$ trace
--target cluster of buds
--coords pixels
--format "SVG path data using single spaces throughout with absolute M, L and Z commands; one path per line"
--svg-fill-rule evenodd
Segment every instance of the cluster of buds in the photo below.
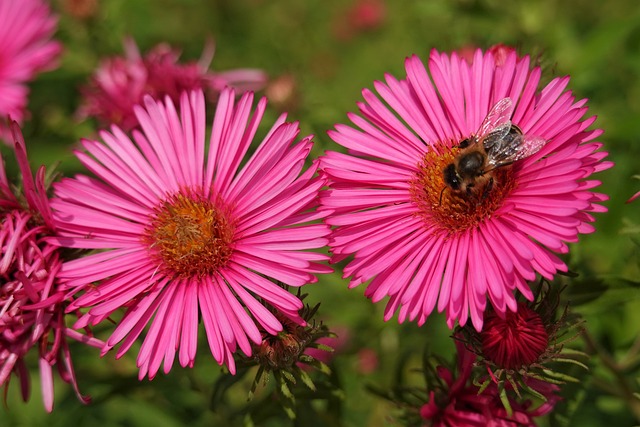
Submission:
M 293 387 L 301 383 L 312 391 L 316 391 L 316 386 L 309 372 L 315 370 L 327 376 L 331 374 L 331 370 L 320 353 L 333 352 L 333 348 L 324 343 L 329 339 L 337 336 L 322 322 L 314 319 L 321 304 L 317 304 L 313 307 L 306 305 L 301 309 L 300 317 L 304 320 L 304 324 L 297 324 L 275 311 L 273 312 L 282 324 L 283 330 L 274 336 L 263 330 L 261 343 L 254 346 L 252 357 L 241 360 L 241 364 L 245 366 L 257 366 L 258 368 L 250 390 L 249 399 L 253 397 L 259 384 L 266 385 L 272 375 L 275 382 L 275 389 L 283 409 L 291 419 L 295 418 L 296 393 Z M 298 297 L 303 301 L 306 296 L 298 293 Z

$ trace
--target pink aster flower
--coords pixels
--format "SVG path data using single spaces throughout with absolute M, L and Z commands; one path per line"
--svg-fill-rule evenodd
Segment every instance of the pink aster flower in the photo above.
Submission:
M 145 95 L 149 95 L 156 99 L 162 99 L 167 95 L 176 105 L 183 91 L 202 90 L 206 91 L 208 100 L 212 102 L 216 101 L 220 92 L 224 87 L 229 86 L 241 91 L 257 90 L 263 87 L 267 79 L 263 71 L 255 69 L 237 69 L 224 72 L 213 72 L 208 70 L 214 54 L 214 44 L 209 42 L 199 62 L 178 63 L 180 53 L 165 43 L 157 45 L 143 57 L 133 39 L 126 39 L 124 43 L 125 56 L 106 59 L 102 62 L 92 78 L 90 84 L 83 89 L 84 101 L 79 110 L 80 118 L 95 117 L 104 125 L 116 124 L 127 130 L 139 126 L 134 111 L 134 106 L 141 104 Z
M 322 208 L 332 213 L 326 222 L 334 227 L 330 244 L 335 262 L 354 256 L 344 269 L 344 275 L 351 278 L 350 288 L 370 280 L 365 294 L 375 302 L 390 296 L 384 316 L 387 321 L 399 310 L 399 321 L 416 320 L 422 325 L 433 310 L 446 311 L 449 326 L 466 323 L 470 315 L 476 330 L 481 330 L 487 295 L 496 312 L 516 311 L 516 288 L 530 300 L 534 297 L 527 283 L 539 274 L 550 280 L 556 272 L 568 270 L 565 264 L 556 254 L 569 252 L 567 243 L 576 242 L 579 234 L 594 232 L 592 213 L 607 210 L 598 204 L 608 198 L 593 191 L 600 183 L 589 176 L 613 165 L 603 160 L 608 153 L 596 151 L 603 145 L 594 141 L 603 131 L 589 129 L 596 117 L 584 118 L 586 100 L 576 101 L 567 87 L 569 77 L 555 78 L 539 91 L 541 71 L 536 67 L 531 70 L 529 57 L 519 58 L 509 51 L 498 66 L 492 53 L 477 51 L 470 65 L 456 53 L 449 55 L 432 51 L 428 71 L 416 56 L 406 59 L 407 78 L 402 81 L 390 76 L 374 85 L 380 97 L 367 89 L 363 90 L 364 102 L 358 104 L 361 114 L 348 114 L 355 127 L 339 124 L 329 134 L 334 141 L 348 149 L 350 153 L 328 152 L 320 161 L 331 188 L 321 196 Z M 498 153 L 468 156 L 463 174 L 458 154 L 481 149 L 489 153 L 483 140 L 474 139 L 496 126 L 497 131 L 486 137 L 501 148 Z
M 73 386 L 80 400 L 85 403 L 89 400 L 80 394 L 71 361 L 67 337 L 74 338 L 96 347 L 101 347 L 104 343 L 65 327 L 63 296 L 56 279 L 62 263 L 58 249 L 47 242 L 46 238 L 55 231 L 44 183 L 44 167 L 39 170 L 34 181 L 28 162 L 23 138 L 17 123 L 13 122 L 11 129 L 15 143 L 15 153 L 22 175 L 22 194 L 14 195 L 11 185 L 6 176 L 3 162 L 0 162 L 0 246 L 1 250 L 0 263 L 0 386 L 8 387 L 13 372 L 20 382 L 23 399 L 27 401 L 30 395 L 30 380 L 25 358 L 32 349 L 38 352 L 42 392 L 45 408 L 52 412 L 54 398 L 52 368 L 56 364 L 62 379 Z
M 0 117 L 11 116 L 13 120 L 21 122 L 25 116 L 29 89 L 26 84 L 35 77 L 38 72 L 50 70 L 57 66 L 56 60 L 60 53 L 62 47 L 60 43 L 50 40 L 57 27 L 57 18 L 51 15 L 49 7 L 45 2 L 38 0 L 0 0 Z M 3 127 L 1 130 L 8 142 L 11 138 L 11 132 Z
M 430 382 L 429 399 L 420 409 L 420 414 L 425 426 L 440 427 L 458 426 L 473 427 L 483 427 L 487 426 L 502 427 L 535 427 L 535 418 L 549 413 L 560 399 L 556 394 L 560 388 L 556 385 L 533 379 L 528 384 L 547 400 L 535 408 L 530 400 L 519 399 L 509 391 L 505 395 L 511 409 L 509 412 L 504 408 L 498 388 L 493 383 L 482 391 L 478 385 L 474 384 L 472 372 L 476 356 L 465 348 L 463 344 L 457 341 L 457 372 L 453 372 L 444 366 L 437 366 L 436 371 L 440 381 Z
M 182 94 L 179 114 L 168 97 L 164 103 L 145 98 L 144 107 L 134 108 L 142 130 L 133 132 L 133 141 L 116 126 L 99 134 L 104 142 L 83 140 L 87 153 L 76 153 L 81 161 L 97 178 L 83 176 L 63 180 L 55 186 L 54 217 L 61 232 L 60 244 L 74 248 L 97 249 L 101 252 L 63 264 L 60 274 L 71 294 L 86 291 L 69 308 L 91 307 L 75 327 L 98 323 L 123 306 L 127 311 L 107 342 L 103 353 L 121 342 L 116 358 L 127 352 L 146 326 L 150 324 L 138 356 L 141 377 L 154 377 L 164 359 L 164 373 L 169 372 L 177 351 L 181 366 L 194 365 L 199 317 L 203 320 L 213 358 L 236 372 L 232 355 L 238 347 L 247 355 L 251 355 L 251 343 L 261 343 L 261 330 L 276 335 L 283 327 L 270 308 L 297 325 L 305 324 L 299 313 L 303 302 L 268 278 L 296 288 L 316 281 L 315 274 L 332 271 L 321 263 L 327 257 L 312 250 L 327 245 L 328 226 L 312 222 L 323 216 L 315 211 L 318 191 L 326 182 L 314 175 L 317 165 L 303 171 L 304 163 L 312 147 L 311 136 L 294 143 L 299 130 L 297 123 L 285 123 L 285 114 L 280 117 L 251 157 L 247 154 L 265 110 L 266 99 L 261 99 L 252 115 L 253 93 L 246 93 L 234 104 L 234 91 L 226 88 L 220 95 L 208 147 L 205 141 L 205 99 L 202 91 Z

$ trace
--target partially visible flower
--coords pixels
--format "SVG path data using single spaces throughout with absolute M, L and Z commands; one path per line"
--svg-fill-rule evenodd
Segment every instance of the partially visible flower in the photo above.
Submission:
M 457 375 L 444 366 L 438 366 L 435 371 L 439 379 L 430 383 L 429 396 L 428 401 L 420 408 L 420 415 L 424 426 L 443 427 L 459 426 L 472 427 L 483 427 L 487 426 L 502 427 L 535 426 L 534 418 L 546 414 L 552 410 L 559 398 L 555 393 L 560 389 L 555 385 L 544 383 L 541 388 L 532 380 L 531 385 L 539 388 L 544 395 L 545 402 L 539 406 L 534 408 L 531 400 L 522 400 L 504 388 L 501 392 L 494 383 L 483 390 L 478 386 L 474 384 L 472 372 L 476 356 L 467 350 L 462 343 L 457 342 Z M 504 406 L 505 398 L 509 402 L 510 412 Z M 505 394 L 501 400 L 501 393 Z
M 57 279 L 62 262 L 58 248 L 48 243 L 46 238 L 56 233 L 44 183 L 45 171 L 41 166 L 34 180 L 28 161 L 23 138 L 17 123 L 13 122 L 11 126 L 16 157 L 22 176 L 22 191 L 14 194 L 5 172 L 3 162 L 0 162 L 0 311 L 0 385 L 8 388 L 11 372 L 17 376 L 21 387 L 23 399 L 28 401 L 30 393 L 30 380 L 25 358 L 32 349 L 38 353 L 42 393 L 45 409 L 52 412 L 54 397 L 52 367 L 56 365 L 62 379 L 73 386 L 79 399 L 85 404 L 89 398 L 80 394 L 74 372 L 67 338 L 72 338 L 100 348 L 104 343 L 90 336 L 84 335 L 66 327 L 64 313 L 66 304 Z
M 134 106 L 141 104 L 145 94 L 159 100 L 167 96 L 177 105 L 182 91 L 202 90 L 207 93 L 207 100 L 212 103 L 218 99 L 219 93 L 228 85 L 239 91 L 250 91 L 262 89 L 267 80 L 266 73 L 257 69 L 238 69 L 222 72 L 213 72 L 208 69 L 214 55 L 214 45 L 209 41 L 200 60 L 196 62 L 179 63 L 180 52 L 163 43 L 156 46 L 142 57 L 133 39 L 126 39 L 124 43 L 125 56 L 106 59 L 102 61 L 91 80 L 90 84 L 82 89 L 84 100 L 78 111 L 80 118 L 96 117 L 103 126 L 115 124 L 126 130 L 139 126 L 134 111 Z
M 29 91 L 27 84 L 40 72 L 53 69 L 58 65 L 57 60 L 63 45 L 50 39 L 57 28 L 57 18 L 53 16 L 47 3 L 40 0 L 0 0 L 0 117 L 4 120 L 8 116 L 20 123 L 25 117 Z M 10 142 L 11 132 L 3 124 L 0 128 L 0 136 Z
M 640 191 L 636 193 L 633 196 L 627 200 L 626 203 L 630 203 L 637 199 L 639 196 L 640 198 Z
M 494 56 L 495 66 L 500 66 L 504 65 L 509 56 L 513 53 L 517 54 L 516 49 L 510 46 L 501 43 L 490 46 L 486 51 Z M 465 46 L 457 51 L 457 54 L 462 58 L 470 65 L 472 65 L 474 60 L 475 54 L 478 48 L 473 46 Z
M 516 52 L 515 48 L 500 43 L 490 47 L 487 51 L 493 55 L 495 60 L 496 66 L 503 66 L 506 62 L 510 55 Z
M 133 132 L 133 142 L 117 125 L 99 134 L 103 141 L 82 141 L 87 152 L 77 152 L 78 158 L 97 178 L 82 176 L 57 182 L 52 206 L 59 233 L 58 243 L 65 247 L 102 250 L 97 253 L 63 264 L 60 275 L 70 293 L 85 291 L 69 308 L 90 308 L 75 327 L 100 323 L 121 307 L 127 310 L 106 344 L 103 353 L 121 343 L 115 357 L 124 355 L 150 323 L 137 359 L 141 377 L 154 377 L 162 365 L 169 372 L 177 355 L 182 366 L 194 366 L 200 321 L 204 324 L 211 352 L 217 362 L 235 373 L 234 353 L 238 348 L 247 355 L 252 354 L 252 343 L 263 343 L 262 329 L 273 336 L 283 332 L 283 319 L 300 326 L 306 325 L 299 312 L 304 303 L 276 282 L 297 288 L 317 281 L 316 274 L 332 271 L 322 263 L 327 257 L 315 250 L 326 246 L 329 227 L 315 222 L 325 215 L 316 211 L 318 191 L 327 181 L 315 175 L 317 163 L 305 170 L 305 162 L 313 144 L 310 136 L 294 142 L 299 132 L 298 123 L 285 123 L 286 115 L 280 116 L 252 156 L 247 156 L 267 105 L 264 97 L 252 112 L 253 93 L 244 93 L 236 103 L 234 90 L 226 88 L 220 95 L 208 143 L 206 137 L 205 97 L 202 91 L 181 94 L 179 113 L 168 96 L 163 103 L 146 96 L 144 106 L 134 108 L 142 130 Z
M 530 57 L 519 58 L 514 51 L 506 52 L 506 59 L 476 49 L 471 65 L 457 54 L 445 55 L 434 50 L 429 59 L 428 70 L 416 55 L 405 60 L 407 78 L 401 81 L 387 74 L 384 82 L 374 82 L 379 97 L 366 88 L 363 92 L 364 102 L 358 103 L 360 114 L 348 114 L 353 126 L 338 124 L 328 135 L 349 152 L 328 151 L 319 161 L 331 187 L 321 194 L 321 207 L 329 212 L 326 222 L 333 227 L 330 245 L 333 262 L 350 260 L 343 270 L 352 287 L 367 283 L 366 296 L 376 302 L 390 296 L 383 318 L 390 320 L 397 311 L 399 321 L 415 320 L 422 325 L 433 310 L 446 311 L 448 325 L 466 324 L 469 318 L 476 329 L 481 331 L 488 300 L 499 314 L 517 310 L 516 289 L 531 301 L 533 294 L 527 282 L 539 275 L 549 279 L 568 268 L 556 253 L 567 253 L 580 234 L 593 232 L 594 213 L 607 211 L 600 203 L 609 197 L 593 191 L 601 183 L 590 176 L 612 166 L 596 139 L 603 131 L 589 129 L 596 117 L 584 118 L 586 100 L 578 100 L 566 89 L 569 77 L 556 78 L 539 91 L 541 69 L 530 69 Z M 487 122 L 486 130 L 498 125 L 497 116 L 502 116 L 501 124 L 513 123 L 507 130 L 545 142 L 540 150 L 524 158 L 492 167 L 486 155 L 472 174 L 469 191 L 454 187 L 450 176 L 445 180 L 445 170 L 456 169 L 462 141 L 473 139 L 492 109 L 500 104 L 506 108 Z M 521 152 L 524 142 L 508 152 Z

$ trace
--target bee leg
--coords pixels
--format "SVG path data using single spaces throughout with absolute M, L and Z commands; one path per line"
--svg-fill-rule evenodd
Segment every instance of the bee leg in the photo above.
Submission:
M 488 195 L 491 191 L 493 187 L 494 183 L 494 179 L 492 178 L 490 178 L 488 182 L 483 191 L 482 199 L 484 200 Z
M 475 185 L 473 184 L 468 184 L 466 187 L 466 195 L 470 197 L 474 196 L 473 195 L 473 189 Z
M 442 190 L 440 194 L 438 207 L 442 205 L 442 200 L 443 194 L 447 187 L 445 185 Z

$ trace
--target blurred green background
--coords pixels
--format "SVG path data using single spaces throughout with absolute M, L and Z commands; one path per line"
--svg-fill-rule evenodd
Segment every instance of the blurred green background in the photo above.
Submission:
M 600 426 L 630 426 L 638 423 L 622 396 L 638 390 L 640 310 L 638 231 L 640 200 L 627 206 L 624 202 L 640 188 L 640 181 L 631 178 L 640 171 L 640 8 L 637 0 L 598 2 L 590 0 L 504 2 L 499 0 L 391 0 L 374 2 L 382 7 L 380 19 L 369 26 L 355 18 L 353 10 L 358 0 L 55 0 L 53 6 L 60 19 L 57 37 L 66 46 L 60 69 L 40 75 L 32 85 L 29 107 L 33 118 L 23 126 L 32 165 L 61 163 L 59 170 L 69 174 L 82 170 L 70 151 L 80 138 L 95 136 L 96 126 L 90 121 L 79 123 L 73 116 L 80 101 L 79 86 L 85 83 L 102 57 L 122 54 L 122 37 L 132 35 L 143 52 L 163 40 L 182 50 L 184 60 L 197 60 L 209 35 L 214 37 L 217 47 L 212 69 L 216 71 L 245 67 L 263 68 L 273 80 L 286 76 L 293 85 L 293 95 L 271 105 L 265 121 L 268 125 L 284 109 L 301 122 L 302 134 L 316 134 L 315 156 L 335 147 L 325 134 L 336 122 L 346 122 L 346 112 L 355 110 L 362 89 L 387 72 L 404 78 L 403 59 L 414 52 L 424 59 L 432 48 L 444 51 L 502 43 L 516 47 L 520 53 L 539 57 L 547 80 L 556 75 L 571 75 L 570 88 L 578 98 L 589 98 L 589 113 L 599 116 L 595 126 L 606 130 L 601 138 L 616 167 L 596 177 L 604 182 L 601 191 L 610 194 L 609 213 L 597 215 L 597 232 L 572 245 L 570 265 L 582 275 L 567 292 L 576 312 L 582 313 L 603 357 L 593 356 L 590 361 L 591 370 L 579 387 L 565 387 L 562 415 L 541 420 L 540 425 Z M 75 344 L 72 348 L 81 390 L 94 398 L 88 407 L 77 402 L 70 387 L 56 378 L 56 407 L 50 416 L 42 408 L 36 376 L 31 403 L 21 403 L 16 382 L 9 391 L 6 408 L 0 409 L 0 426 L 182 426 L 241 425 L 242 417 L 234 412 L 243 408 L 252 377 L 244 377 L 229 389 L 227 404 L 211 409 L 214 383 L 221 373 L 202 341 L 194 370 L 175 366 L 169 375 L 160 374 L 152 381 L 138 381 L 134 350 L 117 362 L 111 353 L 98 361 L 98 351 Z M 343 391 L 344 399 L 319 399 L 299 410 L 298 426 L 390 426 L 394 407 L 366 392 L 365 385 L 389 386 L 409 366 L 417 365 L 425 346 L 446 357 L 453 349 L 443 318 L 435 314 L 424 327 L 381 321 L 384 304 L 373 305 L 363 297 L 364 286 L 350 291 L 338 272 L 307 288 L 310 305 L 321 301 L 320 316 L 347 341 L 333 362 L 334 378 Z M 266 417 L 256 425 L 292 425 L 284 416 Z M 376 356 L 378 365 L 369 373 L 365 362 Z M 78 6 L 96 7 L 83 17 Z M 17 170 L 11 158 L 7 157 L 9 171 Z

